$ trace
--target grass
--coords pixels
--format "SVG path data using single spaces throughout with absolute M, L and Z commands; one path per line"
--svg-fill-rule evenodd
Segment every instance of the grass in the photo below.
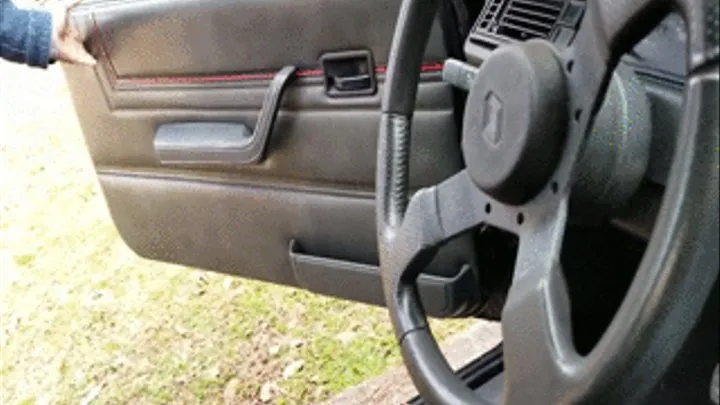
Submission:
M 299 290 L 144 260 L 126 248 L 113 226 L 94 177 L 61 73 L 56 67 L 45 73 L 0 63 L 0 123 L 2 187 L 0 193 L 0 404 L 209 403 L 259 403 L 261 391 L 269 391 L 272 404 L 305 404 L 318 401 L 377 374 L 400 361 L 385 310 L 318 296 Z M 467 326 L 468 321 L 433 322 L 435 333 L 442 338 Z M 290 364 L 303 366 L 292 375 L 282 376 Z

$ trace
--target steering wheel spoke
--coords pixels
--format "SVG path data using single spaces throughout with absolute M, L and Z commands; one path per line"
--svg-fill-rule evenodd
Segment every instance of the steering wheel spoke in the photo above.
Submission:
M 408 316 L 402 316 L 395 320 L 401 326 L 397 332 L 399 340 L 409 331 L 426 327 L 424 310 L 420 304 L 415 282 L 420 273 L 434 256 L 437 248 L 450 239 L 477 226 L 486 220 L 486 213 L 480 208 L 489 198 L 474 187 L 466 170 L 459 172 L 437 185 L 419 190 L 411 197 L 400 226 L 389 229 L 386 235 L 388 246 L 395 253 L 388 256 L 386 270 L 383 274 L 386 290 L 386 300 L 390 306 L 402 307 L 403 311 Z
M 567 199 L 563 199 L 556 207 L 521 234 L 513 281 L 502 315 L 503 323 L 505 374 L 505 403 L 563 403 L 558 396 L 565 392 L 569 371 L 579 358 L 572 348 L 570 328 L 570 306 L 560 263 L 560 254 L 567 216 Z M 531 389 L 526 384 L 532 380 Z
M 489 196 L 474 186 L 467 170 L 463 170 L 436 186 L 438 213 L 443 239 L 447 240 L 490 220 L 486 212 L 482 207 L 492 200 Z

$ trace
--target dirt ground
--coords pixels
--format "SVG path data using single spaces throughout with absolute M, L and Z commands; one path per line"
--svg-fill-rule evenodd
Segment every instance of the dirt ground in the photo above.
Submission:
M 95 180 L 61 70 L 56 65 L 46 72 L 0 62 L 0 399 L 1 404 L 108 403 L 166 403 L 253 404 L 261 402 L 284 404 L 306 404 L 324 400 L 400 363 L 385 310 L 318 296 L 302 291 L 144 260 L 132 253 L 118 237 Z M 434 322 L 435 333 L 443 338 L 470 326 L 470 321 Z

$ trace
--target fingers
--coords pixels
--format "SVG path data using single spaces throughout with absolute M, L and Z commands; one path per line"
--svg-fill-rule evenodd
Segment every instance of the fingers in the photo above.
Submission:
M 90 54 L 87 51 L 84 47 L 81 41 L 76 38 L 67 38 L 58 42 L 58 59 L 65 62 L 90 66 L 94 66 L 96 62 L 95 58 Z
M 59 36 L 63 37 L 71 34 L 71 28 L 72 24 L 70 20 L 70 14 L 73 8 L 80 4 L 84 0 L 60 0 L 60 4 L 64 11 L 62 18 L 62 24 L 59 31 Z
M 79 4 L 83 0 L 58 0 L 52 8 L 57 14 L 54 13 L 54 18 L 55 34 L 53 38 L 53 54 L 55 58 L 61 61 L 76 64 L 87 65 L 91 66 L 96 64 L 95 58 L 84 48 L 82 35 L 73 25 L 70 19 L 71 10 Z
M 69 11 L 81 3 L 84 0 L 63 0 L 62 2 L 65 8 Z
M 96 62 L 95 58 L 87 52 L 82 43 L 75 41 L 73 43 L 71 54 L 72 61 L 75 63 L 84 65 L 89 66 L 95 66 Z
M 97 62 L 90 54 L 83 50 L 75 51 L 66 54 L 61 54 L 59 61 L 77 65 L 90 66 L 95 66 Z

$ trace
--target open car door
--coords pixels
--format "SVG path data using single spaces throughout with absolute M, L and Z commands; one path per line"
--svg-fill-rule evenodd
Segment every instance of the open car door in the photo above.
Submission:
M 65 71 L 84 136 L 113 220 L 126 243 L 139 255 L 151 259 L 182 264 L 292 286 L 342 298 L 380 305 L 384 303 L 378 267 L 374 191 L 376 150 L 381 98 L 392 35 L 400 6 L 399 0 L 174 0 L 85 1 L 72 17 L 88 31 L 87 45 L 100 62 L 93 68 L 66 66 Z M 451 88 L 440 79 L 446 53 L 442 29 L 437 18 L 425 54 L 412 128 L 414 132 L 409 176 L 412 189 L 437 183 L 463 167 Z M 428 312 L 439 317 L 470 312 L 478 281 L 468 239 L 460 239 L 445 247 L 419 283 Z

